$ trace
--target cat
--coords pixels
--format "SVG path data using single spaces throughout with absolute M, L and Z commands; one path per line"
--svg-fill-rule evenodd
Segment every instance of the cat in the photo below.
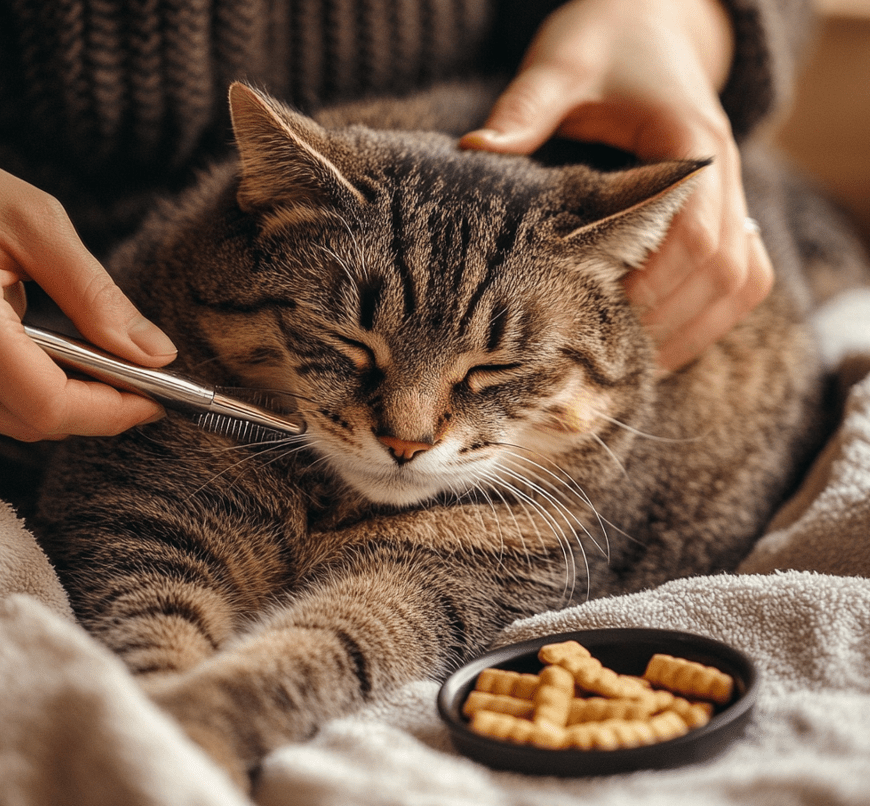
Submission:
M 310 737 L 321 724 L 414 679 L 438 679 L 486 648 L 499 629 L 517 618 L 593 597 L 641 589 L 678 577 L 733 569 L 795 481 L 818 439 L 825 382 L 805 319 L 812 293 L 800 272 L 822 253 L 799 220 L 784 228 L 786 207 L 798 216 L 807 207 L 787 202 L 789 184 L 762 159 L 747 179 L 753 211 L 771 245 L 778 278 L 772 296 L 723 339 L 678 373 L 659 371 L 653 344 L 623 292 L 622 278 L 656 249 L 707 163 L 704 159 L 610 169 L 458 149 L 456 135 L 478 123 L 487 109 L 480 92 L 447 85 L 405 100 L 379 100 L 322 111 L 317 122 L 244 83 L 232 85 L 230 103 L 238 156 L 217 165 L 177 199 L 164 202 L 112 260 L 113 269 L 137 304 L 182 347 L 176 367 L 214 383 L 291 392 L 309 430 L 297 440 L 244 447 L 173 415 L 115 438 L 69 440 L 53 461 L 42 497 L 37 528 L 82 624 L 123 660 L 149 693 L 243 788 L 263 756 L 281 743 Z

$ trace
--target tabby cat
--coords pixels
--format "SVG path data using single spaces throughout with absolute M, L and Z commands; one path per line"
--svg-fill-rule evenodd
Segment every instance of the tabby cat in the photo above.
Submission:
M 82 623 L 125 661 L 153 697 L 242 785 L 266 752 L 413 679 L 438 678 L 485 648 L 499 629 L 516 618 L 596 596 L 639 589 L 671 578 L 730 569 L 744 555 L 810 450 L 822 386 L 811 340 L 802 324 L 805 306 L 786 287 L 797 282 L 805 247 L 780 230 L 782 185 L 753 180 L 766 206 L 754 209 L 773 245 L 779 282 L 769 301 L 683 372 L 662 375 L 655 367 L 653 345 L 624 295 L 620 279 L 655 249 L 706 163 L 692 161 L 601 171 L 582 165 L 458 150 L 454 135 L 477 124 L 486 107 L 476 91 L 442 87 L 404 103 L 386 101 L 323 112 L 317 122 L 246 86 L 235 84 L 229 96 L 239 158 L 219 165 L 176 201 L 164 203 L 113 261 L 131 296 L 182 347 L 177 367 L 218 384 L 291 391 L 309 430 L 297 440 L 248 447 L 202 431 L 176 415 L 112 439 L 70 440 L 54 463 L 41 504 L 41 535 Z M 443 115 L 445 133 L 429 132 Z

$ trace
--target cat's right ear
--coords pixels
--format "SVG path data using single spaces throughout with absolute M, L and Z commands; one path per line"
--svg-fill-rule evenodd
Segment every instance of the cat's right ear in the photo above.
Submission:
M 582 182 L 569 183 L 565 202 L 569 209 L 595 210 L 599 218 L 562 234 L 562 243 L 583 257 L 583 265 L 612 280 L 619 280 L 632 269 L 640 268 L 652 252 L 662 244 L 673 218 L 683 205 L 692 191 L 698 174 L 710 164 L 710 160 L 684 160 L 642 166 L 600 175 L 597 181 L 584 187 Z
M 241 163 L 241 180 L 238 192 L 238 203 L 246 212 L 262 212 L 282 208 L 303 218 L 314 218 L 324 213 L 364 203 L 364 198 L 348 179 L 342 165 L 352 164 L 346 148 L 313 120 L 284 106 L 267 95 L 236 81 L 229 88 L 229 100 L 233 128 Z

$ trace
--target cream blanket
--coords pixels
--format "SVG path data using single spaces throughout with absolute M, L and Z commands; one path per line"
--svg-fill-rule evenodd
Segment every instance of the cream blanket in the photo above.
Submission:
M 604 599 L 515 623 L 500 636 L 501 644 L 552 632 L 603 626 L 643 626 L 684 629 L 724 640 L 750 653 L 763 675 L 759 705 L 746 735 L 718 758 L 703 765 L 601 778 L 562 780 L 493 772 L 455 754 L 435 711 L 436 683 L 422 682 L 404 687 L 391 698 L 352 717 L 328 723 L 311 742 L 279 749 L 267 759 L 254 796 L 261 806 L 369 806 L 443 806 L 625 804 L 651 806 L 830 804 L 870 804 L 870 375 L 852 389 L 842 427 L 800 491 L 736 574 L 681 580 L 634 595 Z M 7 806 L 186 806 L 237 806 L 248 802 L 179 730 L 147 701 L 120 663 L 73 623 L 65 596 L 44 556 L 9 508 L 0 506 L 0 804 Z M 819 321 L 832 362 L 853 349 L 870 352 L 870 294 L 838 300 Z

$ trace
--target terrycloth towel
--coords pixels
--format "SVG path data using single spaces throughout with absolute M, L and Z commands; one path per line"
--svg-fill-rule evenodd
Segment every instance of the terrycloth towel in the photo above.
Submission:
M 310 743 L 284 747 L 267 758 L 255 798 L 263 806 L 533 806 L 616 806 L 764 806 L 826 804 L 865 806 L 870 800 L 870 580 L 794 572 L 773 575 L 721 576 L 676 581 L 651 591 L 603 600 L 518 622 L 501 635 L 502 644 L 567 630 L 613 626 L 648 626 L 683 629 L 723 640 L 746 650 L 759 666 L 763 679 L 756 713 L 744 736 L 711 762 L 674 769 L 588 779 L 539 778 L 489 770 L 455 753 L 434 709 L 438 684 L 422 682 L 404 687 L 391 698 L 354 716 L 328 723 Z M 240 806 L 246 802 L 200 752 L 142 696 L 122 667 L 78 629 L 25 595 L 8 599 L 0 615 L 0 803 L 18 806 L 110 806 Z
M 18 518 L 10 505 L 0 501 L 0 601 L 15 593 L 30 594 L 58 614 L 70 620 L 74 620 L 67 596 L 45 554 Z
M 770 524 L 769 531 L 739 567 L 743 573 L 767 573 L 778 568 L 813 570 L 833 574 L 870 576 L 870 374 L 851 388 L 841 427 L 822 452 L 795 497 L 786 504 Z M 815 320 L 826 362 L 832 368 L 846 364 L 870 372 L 870 291 L 860 290 L 839 297 L 820 311 Z
M 249 802 L 171 720 L 149 702 L 121 663 L 76 625 L 56 614 L 29 595 L 13 595 L 0 604 L 0 802 L 6 806 L 231 806 L 241 806 Z

